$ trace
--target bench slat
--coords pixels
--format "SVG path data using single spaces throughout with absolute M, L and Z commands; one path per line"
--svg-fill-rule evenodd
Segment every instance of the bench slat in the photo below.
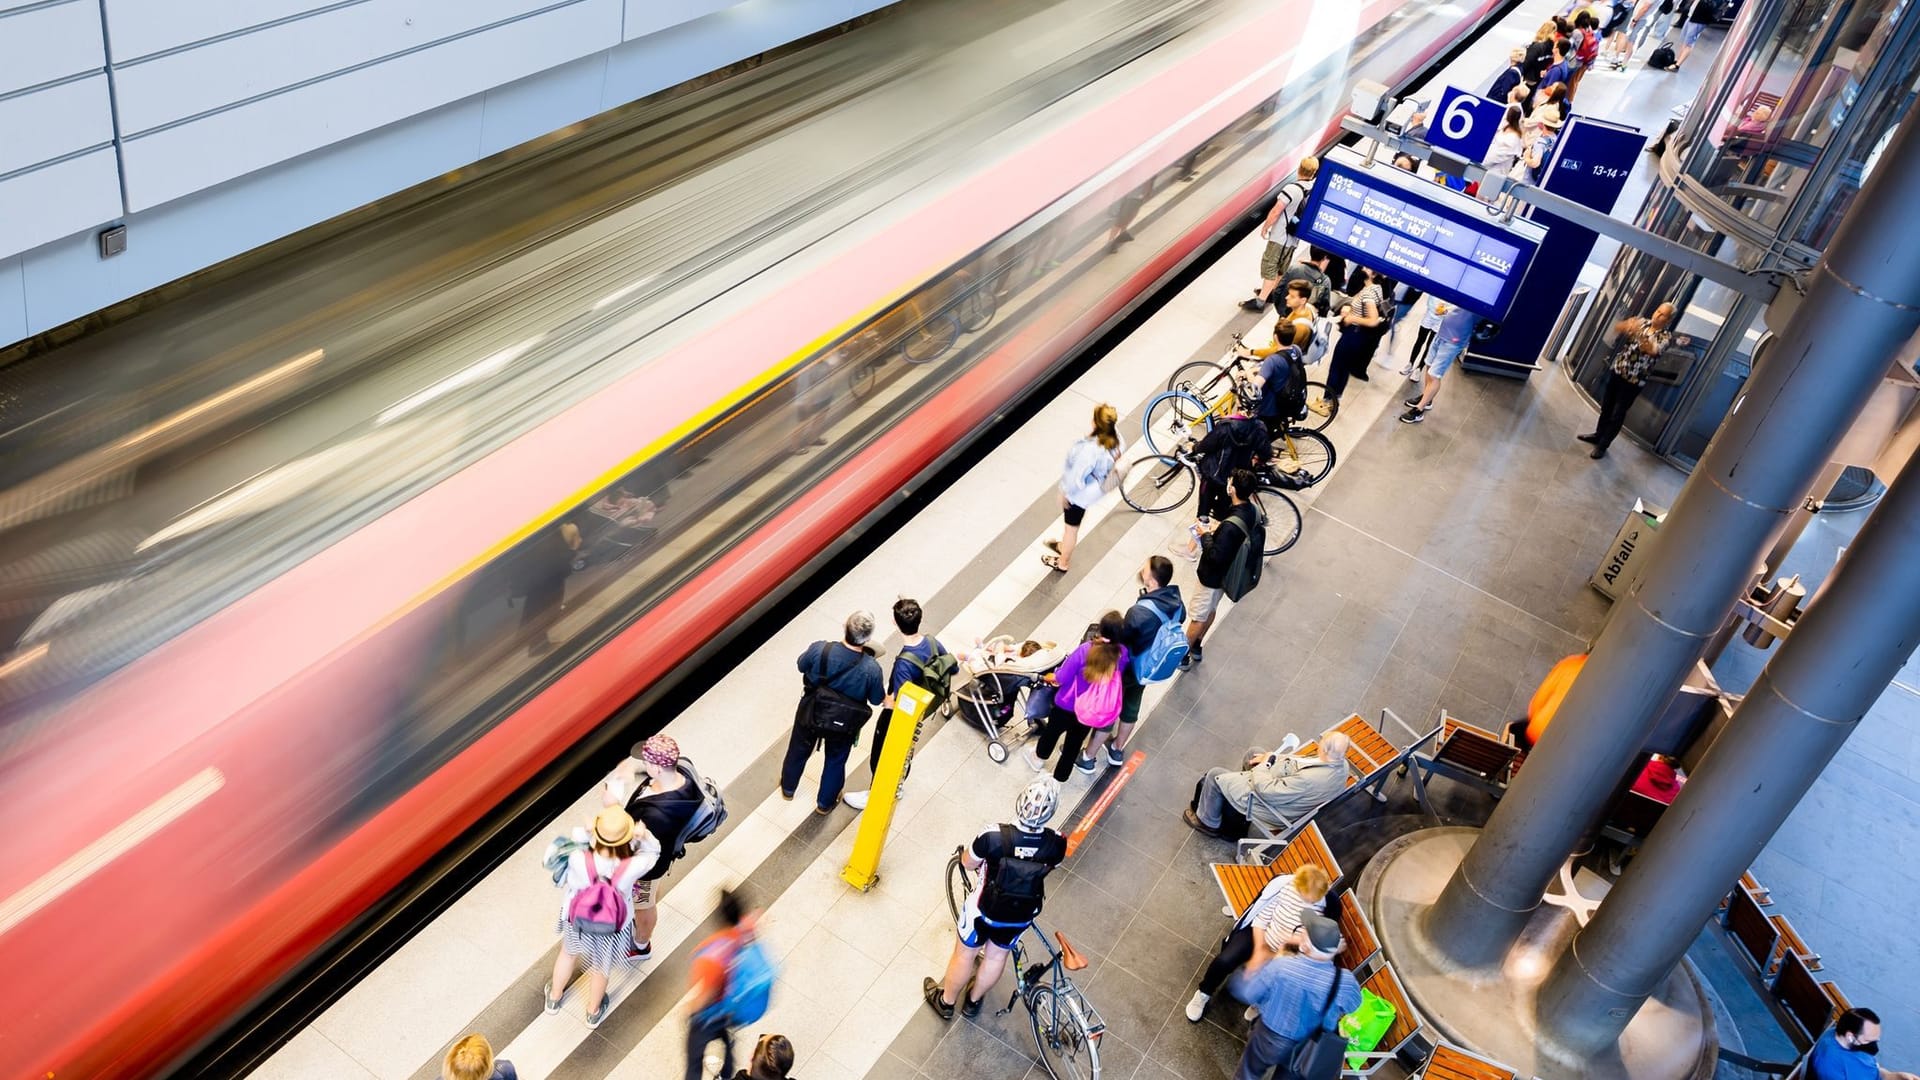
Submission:
M 1512 1070 L 1462 1050 L 1443 1044 L 1435 1045 L 1424 1074 L 1430 1080 L 1515 1080 L 1515 1074 Z
M 1397 1052 L 1417 1033 L 1421 1026 L 1414 1014 L 1406 995 L 1391 965 L 1382 965 L 1377 971 L 1362 982 L 1363 986 L 1393 1006 L 1395 1010 L 1395 1017 L 1379 1045 L 1381 1051 L 1389 1054 Z

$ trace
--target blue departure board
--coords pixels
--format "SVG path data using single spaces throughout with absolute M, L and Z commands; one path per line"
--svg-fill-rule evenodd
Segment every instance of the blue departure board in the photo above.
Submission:
M 1500 222 L 1487 204 L 1381 162 L 1371 169 L 1337 160 L 1325 160 L 1301 215 L 1299 237 L 1492 320 L 1503 321 L 1546 232 L 1528 221 Z

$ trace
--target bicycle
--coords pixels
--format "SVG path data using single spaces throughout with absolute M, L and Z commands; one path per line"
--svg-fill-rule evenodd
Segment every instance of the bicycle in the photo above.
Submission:
M 996 1016 L 1010 1015 L 1016 1003 L 1024 1003 L 1031 1022 L 1042 1067 L 1053 1080 L 1099 1080 L 1102 1074 L 1098 1046 L 1106 1024 L 1066 972 L 1084 968 L 1088 964 L 1060 933 L 1058 949 L 1036 925 L 1029 928 L 1048 952 L 1048 961 L 1030 963 L 1019 938 L 1011 950 L 1017 985 L 1006 1007 L 997 1011 Z M 949 908 L 956 922 L 975 884 L 963 861 L 963 849 L 956 849 L 947 866 Z
M 1147 454 L 1133 461 L 1123 472 L 1119 490 L 1124 502 L 1137 511 L 1149 514 L 1167 513 L 1184 505 L 1197 489 L 1197 468 L 1183 447 L 1174 454 Z M 1276 484 L 1270 469 L 1257 472 L 1261 482 L 1250 498 L 1266 537 L 1263 555 L 1270 557 L 1288 550 L 1299 538 L 1302 528 L 1302 516 L 1297 505 L 1282 487 Z
M 1204 401 L 1211 401 L 1233 389 L 1233 368 L 1241 358 L 1230 348 L 1226 361 L 1192 361 L 1176 369 L 1167 384 L 1168 391 L 1184 389 Z M 1323 431 L 1339 413 L 1339 400 L 1327 398 L 1325 382 L 1317 380 L 1310 380 L 1305 383 L 1308 401 L 1319 400 L 1329 407 L 1324 414 L 1310 409 L 1305 417 L 1293 425 L 1299 429 L 1317 432 Z M 1234 335 L 1233 342 L 1236 347 L 1241 343 L 1240 335 Z
M 1244 404 L 1258 402 L 1258 392 L 1249 382 L 1236 379 L 1228 372 L 1228 388 L 1206 399 L 1184 388 L 1165 390 L 1149 401 L 1143 422 L 1143 437 L 1154 454 L 1162 454 L 1196 441 L 1219 420 L 1231 415 Z M 1287 423 L 1274 436 L 1276 461 L 1290 462 L 1294 467 L 1284 470 L 1285 479 L 1275 478 L 1278 486 L 1311 487 L 1327 477 L 1336 462 L 1336 451 L 1330 440 L 1320 432 Z

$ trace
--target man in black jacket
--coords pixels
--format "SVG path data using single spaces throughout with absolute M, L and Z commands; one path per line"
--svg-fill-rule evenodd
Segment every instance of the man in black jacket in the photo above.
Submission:
M 1190 669 L 1201 661 L 1202 642 L 1211 626 L 1224 591 L 1227 575 L 1242 544 L 1254 543 L 1253 557 L 1260 558 L 1264 549 L 1264 527 L 1260 524 L 1257 509 L 1248 501 L 1258 482 L 1249 470 L 1237 469 L 1233 473 L 1227 486 L 1231 507 L 1228 513 L 1205 528 L 1197 570 L 1201 588 L 1189 614 L 1187 633 L 1191 648 L 1181 668 Z
M 1139 572 L 1140 596 L 1126 612 L 1121 642 L 1131 657 L 1139 657 L 1151 647 L 1165 620 L 1180 622 L 1185 615 L 1180 589 L 1172 583 L 1174 565 L 1165 556 L 1155 555 L 1146 560 Z M 1106 754 L 1108 765 L 1117 767 L 1124 762 L 1123 751 L 1138 720 L 1144 690 L 1130 662 L 1122 667 L 1122 708 L 1113 738 L 1109 740 Z

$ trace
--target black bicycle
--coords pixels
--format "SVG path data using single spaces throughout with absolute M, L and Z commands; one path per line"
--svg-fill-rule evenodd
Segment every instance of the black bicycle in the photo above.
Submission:
M 1053 1080 L 1100 1080 L 1099 1041 L 1106 1028 L 1097 1012 L 1066 972 L 1081 969 L 1087 965 L 1062 934 L 1058 934 L 1059 948 L 1036 925 L 1029 928 L 1048 953 L 1048 960 L 1029 963 L 1026 949 L 1022 945 L 1028 934 L 1016 940 L 1011 951 L 1017 983 L 1009 1004 L 995 1015 L 1007 1016 L 1017 1003 L 1024 1003 L 1032 1025 L 1042 1067 Z M 947 878 L 950 911 L 957 922 L 975 884 L 965 865 L 962 848 L 957 850 L 948 863 Z

